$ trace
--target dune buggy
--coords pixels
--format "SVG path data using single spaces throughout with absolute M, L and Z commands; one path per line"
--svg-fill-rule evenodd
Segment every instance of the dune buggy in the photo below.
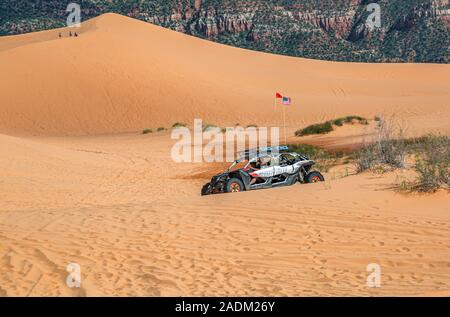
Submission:
M 278 146 L 276 147 L 267 147 L 248 150 L 240 154 L 240 158 L 233 162 L 231 166 L 224 172 L 213 176 L 210 182 L 204 185 L 201 191 L 202 195 L 237 192 L 286 186 L 292 185 L 298 182 L 303 183 L 312 183 L 324 181 L 324 177 L 320 172 L 311 170 L 315 162 L 304 155 L 293 152 L 285 152 L 290 149 L 286 146 Z M 245 165 L 241 168 L 235 168 L 242 163 Z

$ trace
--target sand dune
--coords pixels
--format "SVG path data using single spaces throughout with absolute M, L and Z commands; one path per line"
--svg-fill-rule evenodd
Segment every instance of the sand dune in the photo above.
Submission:
M 230 47 L 191 37 L 129 18 L 113 14 L 107 14 L 86 22 L 78 32 L 80 36 L 76 38 L 67 37 L 68 29 L 47 31 L 34 34 L 0 38 L 0 132 L 10 134 L 67 135 L 109 133 L 140 130 L 146 127 L 171 126 L 176 120 L 191 124 L 194 117 L 219 125 L 250 124 L 279 125 L 281 115 L 274 114 L 273 97 L 276 90 L 293 97 L 294 105 L 289 109 L 287 118 L 289 126 L 299 128 L 305 124 L 342 115 L 356 114 L 367 115 L 397 113 L 415 133 L 433 130 L 449 131 L 450 113 L 450 66 L 405 64 L 377 65 L 322 62 L 260 53 Z M 60 31 L 65 36 L 61 39 L 57 38 Z
M 170 157 L 171 141 L 169 131 L 147 135 L 125 132 L 170 125 L 177 121 L 189 122 L 195 117 L 220 126 L 240 124 L 276 125 L 280 112 L 274 114 L 273 95 L 276 90 L 291 95 L 295 102 L 288 110 L 289 138 L 294 142 L 293 132 L 304 124 L 348 114 L 370 116 L 394 113 L 409 129 L 410 135 L 432 131 L 450 132 L 450 65 L 371 65 L 321 62 L 259 53 L 224 46 L 190 37 L 117 15 L 107 14 L 84 23 L 77 38 L 68 38 L 66 29 L 0 38 L 0 207 L 0 296 L 193 295 L 304 295 L 424 295 L 447 296 L 450 288 L 450 196 L 447 191 L 429 195 L 402 195 L 392 190 L 392 183 L 411 176 L 409 172 L 401 171 L 380 175 L 370 173 L 355 175 L 343 165 L 327 173 L 325 183 L 202 198 L 199 193 L 202 184 L 220 168 L 220 164 L 176 164 Z M 303 141 L 333 148 L 349 147 L 360 141 L 373 127 L 346 126 L 326 136 L 306 137 Z M 66 267 L 71 261 L 81 265 L 82 283 L 78 290 L 66 287 Z M 382 266 L 382 288 L 368 288 L 366 266 L 376 262 Z
M 147 137 L 133 135 L 75 138 L 42 138 L 31 140 L 1 136 L 1 163 L 4 171 L 0 183 L 1 202 L 0 223 L 0 284 L 3 295 L 60 295 L 64 296 L 123 295 L 303 295 L 397 295 L 440 294 L 450 288 L 450 215 L 448 211 L 450 196 L 444 192 L 433 195 L 405 196 L 394 192 L 390 187 L 403 172 L 383 176 L 368 174 L 342 178 L 346 172 L 336 169 L 327 174 L 328 183 L 316 185 L 297 185 L 293 187 L 232 195 L 199 197 L 199 188 L 206 179 L 190 179 L 189 176 L 204 170 L 203 165 L 174 164 L 169 157 L 170 140 L 165 134 Z M 72 261 L 82 266 L 82 288 L 74 290 L 65 287 L 65 267 Z M 366 266 L 373 262 L 382 265 L 382 288 L 372 289 L 366 287 Z

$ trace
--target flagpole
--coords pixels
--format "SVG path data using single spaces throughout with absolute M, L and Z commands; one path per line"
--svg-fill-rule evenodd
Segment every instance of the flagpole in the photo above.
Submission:
M 277 99 L 275 96 L 274 103 L 274 114 L 276 114 Z
M 283 145 L 287 145 L 286 127 L 285 111 L 285 107 L 287 106 L 283 105 L 283 118 L 284 130 L 284 134 L 285 144 Z

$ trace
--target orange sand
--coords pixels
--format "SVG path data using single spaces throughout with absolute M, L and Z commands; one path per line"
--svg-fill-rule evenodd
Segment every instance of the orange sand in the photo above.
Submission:
M 350 114 L 372 117 L 378 114 L 393 114 L 407 126 L 409 135 L 419 135 L 432 130 L 450 134 L 450 65 L 383 65 L 330 63 L 258 53 L 215 44 L 113 14 L 107 14 L 84 23 L 78 38 L 57 39 L 58 30 L 0 38 L 0 254 L 0 295 L 15 296 L 172 295 L 301 295 L 448 295 L 450 287 L 450 195 L 446 192 L 429 195 L 403 195 L 392 190 L 392 184 L 411 173 L 399 171 L 380 176 L 369 173 L 358 176 L 340 166 L 328 172 L 325 183 L 235 194 L 199 197 L 200 186 L 206 181 L 205 164 L 175 164 L 169 156 L 173 143 L 168 132 L 141 135 L 135 132 L 147 128 L 168 127 L 177 121 L 191 123 L 194 117 L 219 126 L 240 124 L 278 125 L 280 112 L 274 115 L 273 93 L 280 91 L 293 97 L 294 103 L 288 110 L 289 135 L 306 124 Z M 304 138 L 309 142 L 318 142 L 330 147 L 351 145 L 371 131 L 347 126 L 325 136 Z M 82 284 L 80 289 L 70 289 L 65 285 L 66 265 L 72 261 L 81 265 Z M 382 288 L 368 289 L 366 266 L 374 262 L 382 266 Z

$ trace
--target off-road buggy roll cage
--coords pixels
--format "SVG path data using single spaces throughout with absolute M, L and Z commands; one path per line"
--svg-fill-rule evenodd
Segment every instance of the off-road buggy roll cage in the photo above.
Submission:
M 265 156 L 269 154 L 276 154 L 282 152 L 280 151 L 285 151 L 289 150 L 289 146 L 277 146 L 275 147 L 261 147 L 247 150 L 238 153 L 239 157 L 238 159 L 234 161 L 231 165 L 225 172 L 226 173 L 232 171 L 230 170 L 236 166 L 236 165 L 245 160 L 249 161 L 249 163 L 253 160 L 263 156 Z
M 310 171 L 315 162 L 304 155 L 293 152 L 288 152 L 289 146 L 277 146 L 275 147 L 263 147 L 252 149 L 239 153 L 238 159 L 234 161 L 228 169 L 224 172 L 214 176 L 209 183 L 205 184 L 202 189 L 201 194 L 206 195 L 230 192 L 236 192 L 292 185 L 297 182 L 304 183 L 309 183 L 323 181 L 324 177 L 318 171 Z M 248 161 L 244 168 L 233 170 L 233 168 L 243 161 Z M 261 162 L 264 158 L 265 162 Z

